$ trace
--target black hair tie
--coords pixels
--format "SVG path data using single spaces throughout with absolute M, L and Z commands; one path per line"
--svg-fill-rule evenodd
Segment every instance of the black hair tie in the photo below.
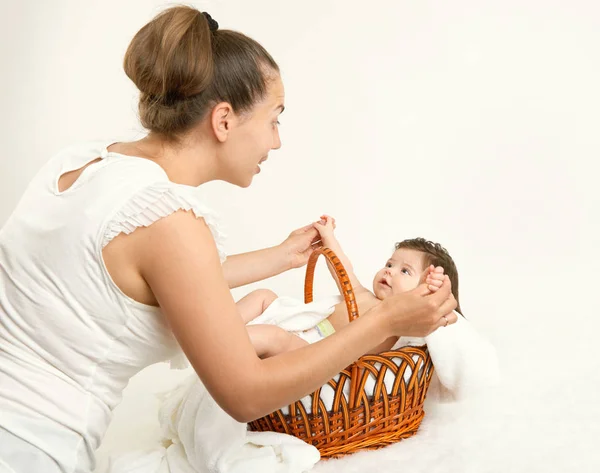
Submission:
M 210 31 L 213 32 L 217 31 L 217 30 L 219 26 L 218 22 L 214 20 L 211 16 L 211 15 L 206 12 L 202 12 L 202 13 L 205 17 L 208 23 Z

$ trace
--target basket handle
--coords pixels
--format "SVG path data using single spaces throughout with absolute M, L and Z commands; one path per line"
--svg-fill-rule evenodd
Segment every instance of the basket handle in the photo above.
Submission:
M 338 280 L 342 289 L 341 294 L 344 298 L 348 312 L 349 320 L 351 322 L 359 317 L 358 308 L 353 288 L 347 273 L 342 263 L 332 250 L 326 247 L 315 249 L 309 258 L 307 265 L 307 269 L 305 279 L 305 303 L 309 303 L 313 301 L 313 288 L 315 267 L 319 256 L 323 255 L 333 266 Z
M 314 275 L 317 259 L 322 254 L 333 266 L 338 280 L 342 289 L 341 293 L 345 300 L 350 323 L 359 317 L 359 313 L 353 288 L 347 273 L 341 262 L 332 250 L 326 247 L 322 247 L 314 251 L 309 258 L 307 265 L 307 270 L 305 280 L 305 303 L 309 303 L 313 301 L 313 289 Z M 359 367 L 357 361 L 349 367 L 350 373 L 350 384 L 349 409 L 355 408 L 358 401 L 358 381 L 364 369 Z

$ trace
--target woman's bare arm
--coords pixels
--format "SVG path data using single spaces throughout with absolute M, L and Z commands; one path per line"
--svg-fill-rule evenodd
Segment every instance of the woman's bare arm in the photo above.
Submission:
M 158 221 L 138 234 L 135 249 L 139 256 L 139 271 L 155 295 L 176 337 L 198 375 L 210 393 L 220 406 L 238 421 L 246 422 L 262 416 L 309 394 L 373 347 L 392 335 L 411 332 L 422 335 L 442 325 L 441 316 L 452 311 L 445 300 L 449 289 L 448 284 L 429 299 L 416 295 L 380 304 L 356 321 L 321 342 L 263 360 L 256 355 L 225 280 L 212 235 L 202 219 L 196 219 L 192 213 L 180 211 Z
M 280 246 L 276 246 L 255 251 L 228 256 L 222 267 L 226 279 L 230 288 L 235 288 L 272 277 L 290 269 L 290 266 L 284 248 Z
M 284 242 L 276 246 L 250 252 L 229 256 L 222 266 L 224 274 L 230 288 L 234 288 L 269 278 L 291 269 L 297 268 L 305 265 L 310 255 L 314 249 L 313 244 L 318 236 L 316 229 L 311 224 L 291 232 Z

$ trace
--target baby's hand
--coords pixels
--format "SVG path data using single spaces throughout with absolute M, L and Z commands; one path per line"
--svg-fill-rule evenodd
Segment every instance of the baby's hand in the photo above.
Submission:
M 428 289 L 433 293 L 437 291 L 442 285 L 444 280 L 444 271 L 441 266 L 435 267 L 432 265 L 430 265 L 427 271 L 428 271 L 426 277 L 425 281 L 428 286 Z

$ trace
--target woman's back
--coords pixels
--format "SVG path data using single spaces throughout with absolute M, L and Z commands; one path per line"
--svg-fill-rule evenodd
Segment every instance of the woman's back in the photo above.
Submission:
M 180 351 L 158 308 L 139 303 L 126 296 L 112 281 L 102 259 L 102 250 L 119 232 L 128 233 L 180 208 L 192 207 L 200 214 L 192 188 L 171 183 L 160 166 L 148 160 L 111 153 L 99 142 L 70 148 L 56 155 L 34 178 L 16 209 L 0 232 L 0 397 L 1 427 L 53 456 L 65 471 L 87 471 L 93 468 L 93 451 L 97 448 L 129 378 L 147 365 L 179 355 Z M 99 157 L 103 158 L 88 166 L 68 189 L 58 192 L 58 178 L 65 173 L 80 168 Z

